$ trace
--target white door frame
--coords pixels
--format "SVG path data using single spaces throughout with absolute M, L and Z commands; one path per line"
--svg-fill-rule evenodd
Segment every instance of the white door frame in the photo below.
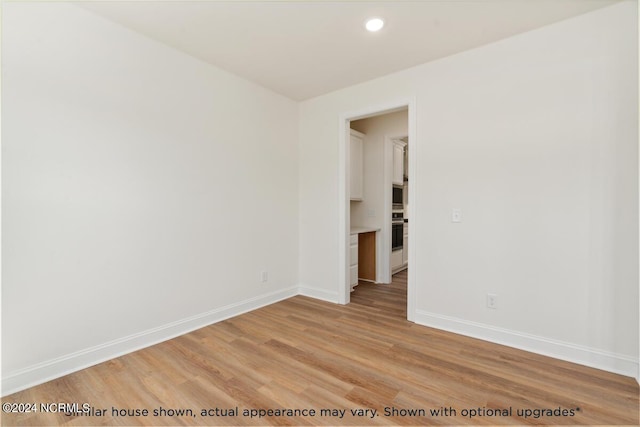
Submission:
M 410 97 L 379 105 L 370 106 L 358 111 L 354 111 L 341 114 L 339 118 L 338 191 L 338 277 L 339 284 L 338 293 L 339 304 L 348 304 L 350 300 L 349 254 L 350 218 L 350 199 L 349 195 L 350 183 L 349 173 L 350 131 L 349 123 L 354 120 L 395 112 L 404 108 L 408 108 L 408 131 L 409 143 L 412 147 L 412 152 L 409 158 L 409 176 L 416 177 L 418 145 L 416 131 L 416 97 Z M 416 266 L 415 235 L 417 218 L 415 214 L 416 182 L 415 177 L 409 188 L 409 215 L 412 224 L 409 228 L 409 265 Z M 407 297 L 407 320 L 414 321 L 415 317 L 415 268 L 410 268 L 408 272 Z

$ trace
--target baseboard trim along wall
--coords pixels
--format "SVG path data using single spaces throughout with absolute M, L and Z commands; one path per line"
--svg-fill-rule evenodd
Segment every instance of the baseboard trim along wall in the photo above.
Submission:
M 328 291 L 304 285 L 299 286 L 299 295 L 305 296 L 326 301 L 329 302 L 339 304 L 339 296 L 338 292 L 332 291 Z
M 638 378 L 639 364 L 636 358 L 569 343 L 492 326 L 484 324 L 436 314 L 416 309 L 415 322 L 418 324 L 491 342 L 587 366 L 635 378 Z
M 338 304 L 338 293 L 306 286 L 298 286 L 262 295 L 222 307 L 197 315 L 57 358 L 18 371 L 7 373 L 2 379 L 2 397 L 43 383 L 129 353 L 145 348 L 235 316 L 272 304 L 296 295 L 302 295 Z M 639 362 L 635 358 L 559 341 L 437 314 L 416 310 L 415 323 L 536 353 L 608 371 L 635 378 L 639 378 Z
M 222 307 L 200 314 L 115 340 L 40 363 L 18 371 L 7 373 L 2 379 L 2 397 L 103 362 L 162 342 L 229 318 L 263 307 L 288 298 L 298 294 L 298 287 L 294 287 L 262 295 Z

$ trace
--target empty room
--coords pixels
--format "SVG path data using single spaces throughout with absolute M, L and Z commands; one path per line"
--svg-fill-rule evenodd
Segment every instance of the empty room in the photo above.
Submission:
M 2 1 L 1 83 L 2 207 L 1 361 L 2 425 L 638 425 L 640 365 L 638 78 L 638 0 L 218 1 L 149 1 Z

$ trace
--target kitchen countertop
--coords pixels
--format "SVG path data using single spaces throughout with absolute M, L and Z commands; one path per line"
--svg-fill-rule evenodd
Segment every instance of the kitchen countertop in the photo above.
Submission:
M 351 235 L 356 234 L 358 234 L 370 232 L 376 232 L 380 231 L 380 228 L 372 227 L 351 227 L 350 232 Z

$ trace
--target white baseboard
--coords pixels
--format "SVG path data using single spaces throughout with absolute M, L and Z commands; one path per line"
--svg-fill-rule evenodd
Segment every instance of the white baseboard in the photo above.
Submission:
M 103 362 L 179 336 L 192 331 L 218 322 L 274 303 L 296 295 L 302 295 L 339 304 L 338 293 L 301 285 L 263 295 L 216 309 L 168 324 L 43 362 L 17 371 L 6 373 L 2 378 L 2 397 Z M 416 310 L 415 317 L 416 323 L 544 355 L 640 379 L 639 361 L 634 358 L 518 332 L 460 319 Z
M 339 304 L 339 297 L 338 292 L 332 291 L 328 291 L 304 285 L 300 285 L 298 293 L 301 295 L 334 303 Z
M 212 324 L 274 303 L 298 294 L 298 287 L 293 287 L 288 289 L 278 291 L 256 297 L 173 322 L 165 325 L 121 338 L 96 346 L 53 359 L 13 372 L 6 373 L 2 378 L 2 397 L 71 373 L 170 339 Z
M 635 378 L 639 376 L 639 364 L 637 358 L 613 353 L 574 344 L 487 325 L 432 313 L 416 309 L 415 322 L 422 325 L 492 342 L 575 363 Z

